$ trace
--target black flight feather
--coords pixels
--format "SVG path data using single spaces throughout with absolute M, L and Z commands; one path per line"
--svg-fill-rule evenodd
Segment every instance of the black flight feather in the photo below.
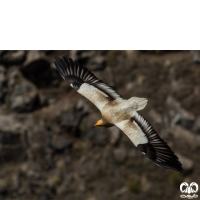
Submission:
M 102 81 L 100 80 L 92 73 L 86 68 L 82 66 L 77 62 L 75 60 L 75 62 L 70 58 L 67 59 L 67 58 L 63 56 L 62 58 L 55 57 L 55 61 L 54 62 L 57 69 L 60 74 L 64 80 L 66 80 L 71 86 L 77 90 L 79 90 L 82 84 L 85 83 L 86 83 L 95 87 L 105 94 L 109 100 L 113 100 L 117 99 L 122 98 L 114 89 L 106 84 Z
M 148 139 L 148 143 L 142 144 L 138 144 L 137 147 L 151 160 L 157 165 L 164 168 L 169 169 L 171 169 L 175 171 L 179 171 L 179 172 L 183 171 L 182 165 L 178 159 L 178 158 L 174 153 L 163 139 L 161 139 L 157 133 L 152 127 L 142 116 L 137 113 L 136 115 L 131 118 L 131 121 L 134 121 L 141 129 L 147 138 Z

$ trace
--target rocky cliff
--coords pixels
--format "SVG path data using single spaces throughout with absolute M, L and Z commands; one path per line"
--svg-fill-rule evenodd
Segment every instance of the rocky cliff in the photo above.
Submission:
M 35 199 L 39 200 L 60 199 L 78 200 L 129 199 L 176 199 L 180 198 L 179 184 L 184 181 L 200 183 L 199 171 L 200 167 L 200 76 L 199 51 L 51 51 L 0 51 L 0 199 Z M 59 56 L 64 55 L 78 61 L 89 69 L 99 78 L 113 87 L 125 98 L 129 98 L 133 96 L 144 97 L 149 100 L 146 108 L 140 112 L 152 125 L 159 134 L 169 145 L 178 156 L 183 165 L 184 173 L 178 173 L 160 168 L 155 165 L 142 154 L 118 128 L 93 128 L 94 124 L 101 118 L 100 113 L 94 105 L 71 88 L 59 75 L 53 63 L 54 55 Z

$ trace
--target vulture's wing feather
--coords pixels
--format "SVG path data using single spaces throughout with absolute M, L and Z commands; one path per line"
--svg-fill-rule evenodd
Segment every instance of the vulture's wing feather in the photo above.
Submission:
M 143 154 L 144 154 L 152 161 L 157 165 L 164 168 L 171 169 L 175 171 L 179 171 L 179 172 L 183 171 L 182 165 L 178 159 L 178 158 L 163 139 L 161 139 L 157 133 L 147 121 L 140 115 L 136 112 L 136 114 L 129 120 L 125 120 L 115 125 L 118 127 L 127 135 L 137 148 L 141 150 Z
M 74 88 L 81 94 L 84 96 L 97 106 L 97 108 L 101 111 L 104 105 L 110 100 L 122 99 L 122 97 L 111 87 L 106 84 L 102 81 L 100 80 L 92 73 L 86 68 L 82 66 L 77 62 L 75 62 L 70 58 L 63 57 L 61 58 L 55 57 L 55 61 L 54 62 L 57 69 L 60 74 L 63 78 L 65 80 Z

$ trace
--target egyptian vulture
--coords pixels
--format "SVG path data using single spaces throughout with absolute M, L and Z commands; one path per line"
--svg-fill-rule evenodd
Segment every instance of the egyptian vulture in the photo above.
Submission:
M 81 66 L 78 62 L 74 61 L 70 58 L 63 57 L 61 58 L 55 57 L 55 65 L 62 78 L 66 81 L 79 93 L 88 99 L 101 111 L 102 117 L 94 126 L 97 127 L 110 127 L 115 125 L 124 132 L 138 149 L 152 161 L 157 165 L 164 168 L 169 169 L 180 172 L 183 170 L 182 165 L 178 159 L 178 158 L 166 143 L 157 133 L 153 128 L 137 111 L 141 110 L 145 107 L 147 103 L 147 99 L 143 98 L 133 97 L 127 100 L 122 98 L 114 89 L 99 79 L 85 67 Z

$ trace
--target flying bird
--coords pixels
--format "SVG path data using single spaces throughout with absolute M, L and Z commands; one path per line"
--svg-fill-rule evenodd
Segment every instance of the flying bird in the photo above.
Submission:
M 147 99 L 145 98 L 132 97 L 128 100 L 124 99 L 111 87 L 98 78 L 86 68 L 82 66 L 77 62 L 63 56 L 62 58 L 55 57 L 55 65 L 62 78 L 70 84 L 70 86 L 77 90 L 77 92 L 84 96 L 94 104 L 101 111 L 102 117 L 93 127 L 111 127 L 115 125 L 124 132 L 138 149 L 152 161 L 157 165 L 164 168 L 169 169 L 180 172 L 183 171 L 182 165 L 178 159 L 178 158 L 163 139 L 160 138 L 160 137 L 150 124 L 137 111 L 144 109 L 147 103 Z

